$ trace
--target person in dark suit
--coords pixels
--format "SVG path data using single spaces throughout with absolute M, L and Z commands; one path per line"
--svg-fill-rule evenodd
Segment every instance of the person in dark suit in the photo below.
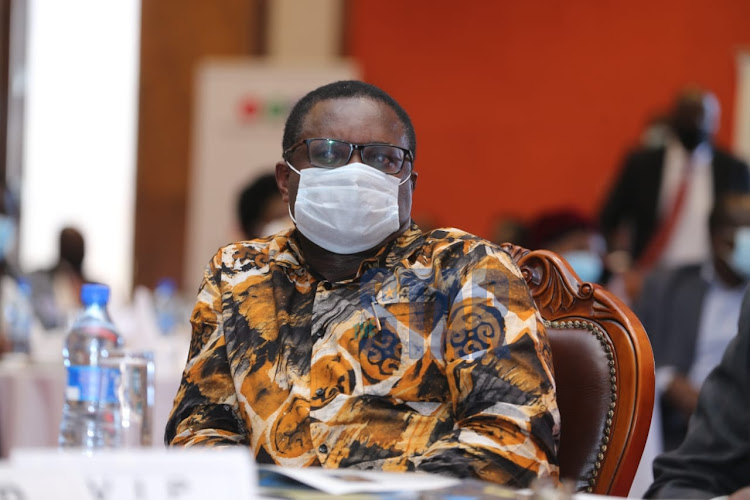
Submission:
M 668 120 L 671 132 L 663 147 L 637 150 L 627 155 L 618 177 L 611 188 L 599 216 L 600 227 L 608 243 L 609 250 L 628 257 L 609 260 L 624 263 L 617 267 L 633 269 L 627 287 L 631 296 L 637 296 L 644 274 L 657 265 L 672 266 L 702 262 L 709 256 L 708 239 L 704 229 L 711 207 L 715 201 L 728 192 L 750 192 L 750 174 L 745 163 L 713 144 L 713 138 L 718 127 L 719 105 L 713 94 L 691 87 L 677 97 Z
M 690 421 L 687 435 L 678 449 L 660 455 L 653 463 L 654 481 L 645 494 L 645 498 L 712 498 L 730 494 L 730 500 L 750 499 L 750 293 L 746 293 L 743 300 L 737 335 L 726 349 L 720 364 L 713 370 L 701 388 L 696 411 Z
M 750 272 L 750 194 L 735 194 L 726 196 L 718 201 L 709 218 L 712 257 L 704 263 L 659 270 L 647 277 L 640 300 L 635 309 L 651 340 L 656 366 L 657 394 L 660 398 L 664 444 L 666 450 L 676 448 L 684 437 L 687 429 L 687 422 L 697 403 L 699 388 L 712 368 L 719 363 L 724 349 L 736 332 L 736 323 Z

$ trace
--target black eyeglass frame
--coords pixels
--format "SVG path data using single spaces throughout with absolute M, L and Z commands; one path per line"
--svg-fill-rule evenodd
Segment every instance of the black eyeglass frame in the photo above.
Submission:
M 307 150 L 308 162 L 314 167 L 332 169 L 347 165 L 350 161 L 354 151 L 359 150 L 362 157 L 362 150 L 367 147 L 376 146 L 387 146 L 396 148 L 404 152 L 404 157 L 399 167 L 398 171 L 391 173 L 383 172 L 389 175 L 399 175 L 403 170 L 403 166 L 408 161 L 413 164 L 413 153 L 407 148 L 388 143 L 374 143 L 358 144 L 338 139 L 324 138 L 317 137 L 313 138 L 302 139 L 285 150 L 282 155 L 285 160 L 289 160 L 289 155 L 296 149 L 304 143 Z M 350 151 L 346 161 L 341 165 L 335 167 L 316 165 L 311 161 L 309 143 L 316 140 L 330 141 L 349 145 Z

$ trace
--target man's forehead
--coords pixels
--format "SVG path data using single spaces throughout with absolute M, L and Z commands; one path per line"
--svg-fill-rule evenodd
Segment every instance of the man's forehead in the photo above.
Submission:
M 302 133 L 301 138 L 322 137 L 346 140 L 354 143 L 379 142 L 390 142 L 403 145 L 407 148 L 405 127 L 393 109 L 385 103 L 365 97 L 354 97 L 323 100 L 314 104 L 303 120 Z
M 731 201 L 728 206 L 727 213 L 730 223 L 740 225 L 750 225 L 750 198 L 743 198 L 736 199 Z

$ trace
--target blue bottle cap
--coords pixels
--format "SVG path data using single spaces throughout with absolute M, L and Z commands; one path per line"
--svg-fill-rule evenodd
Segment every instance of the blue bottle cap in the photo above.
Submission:
M 176 292 L 176 284 L 175 280 L 171 278 L 166 277 L 159 279 L 156 285 L 155 291 L 166 294 L 170 295 Z
M 99 283 L 86 283 L 82 285 L 81 292 L 81 300 L 84 305 L 96 304 L 103 305 L 107 304 L 109 297 L 110 291 L 107 285 Z
M 28 279 L 22 277 L 18 279 L 18 283 L 17 284 L 19 292 L 25 296 L 30 297 L 32 293 L 31 285 Z

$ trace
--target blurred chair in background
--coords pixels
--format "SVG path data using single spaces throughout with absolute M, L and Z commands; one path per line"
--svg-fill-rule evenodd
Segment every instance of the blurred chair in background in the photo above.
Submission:
M 609 252 L 618 253 L 619 258 L 607 259 L 620 264 L 617 271 L 626 271 L 625 287 L 631 300 L 635 299 L 640 291 L 644 275 L 656 266 L 670 267 L 704 262 L 709 256 L 710 245 L 706 221 L 715 199 L 728 192 L 736 191 L 745 192 L 750 191 L 750 175 L 747 164 L 712 144 L 719 122 L 719 104 L 714 94 L 691 86 L 677 96 L 669 116 L 670 133 L 663 147 L 648 147 L 629 153 L 626 157 L 618 177 L 611 187 L 600 212 L 600 228 L 607 239 Z
M 287 205 L 283 200 L 279 192 L 274 174 L 268 173 L 254 179 L 241 190 L 237 202 L 237 220 L 241 234 L 241 238 L 247 240 L 271 235 L 293 227 L 289 214 Z
M 677 448 L 686 434 L 688 420 L 697 405 L 699 389 L 711 370 L 718 364 L 727 345 L 735 334 L 743 296 L 750 276 L 750 194 L 727 195 L 718 201 L 710 216 L 708 225 L 711 239 L 711 257 L 702 263 L 655 271 L 646 279 L 640 301 L 635 309 L 651 338 L 657 370 L 657 395 L 660 400 L 665 451 Z

